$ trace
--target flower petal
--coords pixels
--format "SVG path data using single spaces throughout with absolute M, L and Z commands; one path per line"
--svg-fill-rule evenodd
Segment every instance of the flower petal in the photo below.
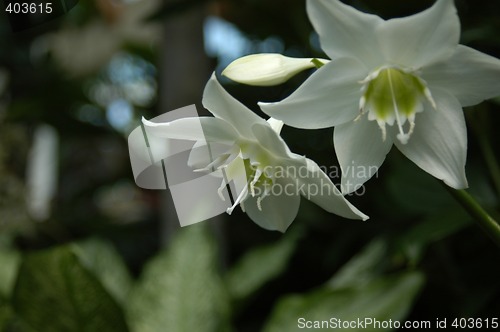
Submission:
M 433 109 L 430 105 L 421 113 L 417 114 L 414 131 L 407 144 L 403 145 L 396 139 L 395 144 L 402 153 L 422 169 L 437 178 L 442 180 L 448 185 L 456 189 L 462 189 L 467 187 L 467 182 L 465 172 L 465 168 L 467 148 L 467 135 L 465 121 L 462 109 L 458 100 L 452 95 L 444 90 L 434 89 L 432 93 L 437 105 L 437 110 Z
M 387 60 L 397 65 L 418 69 L 424 65 L 431 64 L 450 57 L 458 44 L 460 35 L 460 24 L 453 1 L 454 0 L 437 0 L 433 6 L 417 14 L 408 17 L 392 19 L 385 22 L 377 27 L 377 32 L 380 48 L 384 54 Z
M 209 117 L 192 117 L 190 118 L 183 118 L 169 122 L 157 123 L 142 119 L 146 132 L 150 135 L 162 138 L 215 142 L 231 144 L 235 141 L 238 135 L 228 123 L 221 119 Z
M 191 168 L 196 169 L 200 169 L 205 167 L 212 162 L 217 158 L 222 155 L 229 155 L 232 149 L 232 146 L 223 144 L 213 143 L 208 143 L 205 141 L 197 141 L 193 146 L 190 152 L 187 165 Z
M 300 204 L 300 196 L 296 191 L 296 182 L 292 179 L 283 177 L 277 179 L 269 195 L 259 202 L 261 209 L 258 209 L 257 196 L 253 197 L 249 194 L 244 203 L 244 210 L 253 221 L 263 228 L 269 230 L 277 230 L 284 233 L 297 215 Z
M 279 135 L 281 132 L 282 128 L 284 124 L 283 121 L 275 119 L 271 117 L 268 120 L 267 118 L 267 122 L 275 132 Z
M 251 130 L 251 126 L 256 123 L 267 124 L 265 120 L 253 112 L 234 98 L 222 87 L 213 73 L 204 90 L 202 102 L 205 108 L 207 109 L 218 118 L 220 118 L 228 122 L 243 136 L 249 138 L 254 138 Z
M 281 84 L 285 82 L 292 77 L 301 71 L 316 67 L 311 58 L 293 58 L 274 53 L 266 53 L 262 54 L 254 54 L 242 57 L 237 59 L 228 65 L 221 74 L 232 80 L 244 84 L 258 86 L 271 86 Z
M 307 11 L 311 22 L 315 30 L 319 35 L 322 48 L 331 59 L 336 59 L 342 57 L 351 57 L 357 59 L 370 68 L 380 65 L 383 58 L 378 46 L 375 32 L 377 26 L 384 22 L 381 18 L 375 15 L 363 13 L 337 0 L 307 0 Z
M 350 122 L 334 128 L 334 145 L 338 160 L 342 171 L 341 188 L 344 195 L 354 192 L 358 189 L 368 180 L 377 173 L 378 169 L 385 159 L 392 146 L 392 139 L 388 136 L 384 142 L 382 139 L 382 134 L 377 122 L 368 120 L 365 115 L 357 121 Z
M 367 220 L 369 217 L 364 214 L 344 198 L 340 192 L 330 179 L 313 160 L 305 158 L 306 163 L 301 165 L 301 167 L 306 167 L 306 171 L 301 171 L 302 168 L 299 168 L 297 174 L 298 185 L 301 190 L 304 189 L 301 193 L 304 197 L 313 202 L 328 212 L 333 213 L 346 218 Z
M 362 94 L 360 90 L 361 86 L 358 82 L 366 77 L 367 72 L 359 62 L 353 59 L 343 58 L 333 61 L 323 66 L 314 73 L 294 92 L 288 97 L 278 103 L 258 103 L 262 110 L 270 116 L 283 121 L 288 125 L 295 127 L 308 129 L 325 128 L 344 123 L 355 118 L 359 112 L 359 101 Z
M 252 130 L 259 143 L 261 148 L 266 150 L 270 152 L 275 156 L 279 158 L 292 158 L 292 153 L 287 145 L 281 137 L 268 125 L 255 124 L 252 126 Z
M 430 86 L 446 90 L 453 94 L 459 101 L 463 107 L 475 105 L 486 99 L 492 98 L 500 95 L 500 60 L 460 44 L 451 58 L 423 70 L 422 77 Z

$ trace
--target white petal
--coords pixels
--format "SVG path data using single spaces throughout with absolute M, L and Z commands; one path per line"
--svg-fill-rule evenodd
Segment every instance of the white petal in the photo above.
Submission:
M 229 122 L 240 134 L 248 138 L 253 138 L 253 135 L 251 131 L 251 126 L 256 123 L 267 124 L 265 120 L 250 110 L 233 97 L 226 91 L 224 89 L 217 80 L 214 73 L 206 85 L 203 95 L 202 103 L 209 111 L 217 117 Z
M 271 86 L 283 83 L 301 71 L 315 67 L 312 58 L 293 58 L 284 56 L 280 54 L 270 53 L 266 54 L 254 54 L 242 57 L 237 59 L 227 66 L 221 74 L 234 81 L 245 84 L 259 86 Z M 329 60 L 323 60 L 323 62 Z
M 408 17 L 392 19 L 378 26 L 377 32 L 381 49 L 387 60 L 394 64 L 417 69 L 425 65 L 434 63 L 447 58 L 451 56 L 459 42 L 460 32 L 460 24 L 453 1 L 454 0 L 437 0 L 433 6 L 422 12 Z
M 281 131 L 284 124 L 283 121 L 275 119 L 271 117 L 267 121 L 273 130 L 279 135 Z
M 388 136 L 384 142 L 382 139 L 382 133 L 376 121 L 369 121 L 365 115 L 357 121 L 350 122 L 334 128 L 334 145 L 337 156 L 342 172 L 341 186 L 343 194 L 351 193 L 358 189 L 368 180 L 377 173 L 379 167 L 381 166 L 392 146 L 392 139 Z
M 319 35 L 322 48 L 331 59 L 335 59 L 341 57 L 352 57 L 358 59 L 370 69 L 382 64 L 383 58 L 378 45 L 375 32 L 377 26 L 384 22 L 379 16 L 363 13 L 337 0 L 307 0 L 307 11 L 311 22 L 315 30 Z
M 254 124 L 252 127 L 252 131 L 260 144 L 261 148 L 265 149 L 272 153 L 275 156 L 279 158 L 291 158 L 293 154 L 292 154 L 287 145 L 281 137 L 268 125 Z
M 460 44 L 451 58 L 445 61 L 436 64 L 428 68 L 424 68 L 422 75 L 423 79 L 432 87 L 440 88 L 448 91 L 456 97 L 464 107 L 475 105 L 486 99 L 492 98 L 500 95 L 500 60 Z
M 368 217 L 347 201 L 330 179 L 313 160 L 305 158 L 306 163 L 301 165 L 297 173 L 298 186 L 302 189 L 301 194 L 308 199 L 327 211 L 349 219 L 358 219 L 367 220 Z
M 462 189 L 467 187 L 467 182 L 465 173 L 465 169 L 467 146 L 467 135 L 465 122 L 463 112 L 460 104 L 456 98 L 446 91 L 434 89 L 432 93 L 437 105 L 437 111 L 429 106 L 421 113 L 417 114 L 414 131 L 406 145 L 401 144 L 397 139 L 395 142 L 400 151 L 422 169 L 437 178 L 442 180 L 448 185 L 456 189 Z
M 258 208 L 257 197 L 248 196 L 244 203 L 245 211 L 253 221 L 263 228 L 270 230 L 278 230 L 284 233 L 297 215 L 300 204 L 300 196 L 296 191 L 296 183 L 292 179 L 284 178 L 277 178 L 269 196 L 265 197 L 260 203 L 261 210 Z
M 231 126 L 230 124 L 221 119 L 209 117 L 193 117 L 189 118 L 183 118 L 169 122 L 157 123 L 142 119 L 146 132 L 150 135 L 162 138 L 177 139 L 197 141 L 217 142 L 230 144 L 234 142 L 238 135 Z
M 283 121 L 288 125 L 295 127 L 308 129 L 325 128 L 344 123 L 353 119 L 359 114 L 359 101 L 362 95 L 360 81 L 366 77 L 367 73 L 363 66 L 356 60 L 347 58 L 341 58 L 330 62 L 316 71 L 294 92 L 288 97 L 280 102 L 274 103 L 258 103 L 262 110 L 270 116 Z
M 232 146 L 222 144 L 212 143 L 208 145 L 206 141 L 197 141 L 193 146 L 190 152 L 188 160 L 188 166 L 193 169 L 200 169 L 205 167 L 212 162 L 218 157 L 224 154 L 230 154 Z

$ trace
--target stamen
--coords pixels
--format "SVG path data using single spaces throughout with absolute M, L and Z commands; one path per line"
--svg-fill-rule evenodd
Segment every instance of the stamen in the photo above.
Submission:
M 385 121 L 381 120 L 383 121 L 377 121 L 378 124 L 380 129 L 381 129 L 382 134 L 382 138 L 383 142 L 385 142 L 387 135 L 386 128 L 385 124 L 386 125 Z
M 433 99 L 432 95 L 430 91 L 427 87 L 425 87 L 424 92 L 424 94 L 426 98 L 431 104 L 435 111 L 436 109 L 437 111 L 437 106 L 434 99 Z
M 262 196 L 259 196 L 257 199 L 257 207 L 259 211 L 262 211 L 261 200 L 262 202 Z
M 232 206 L 225 211 L 230 215 L 238 204 L 245 198 L 248 192 L 248 183 L 247 186 L 245 186 L 237 198 Z
M 264 199 L 269 195 L 270 190 L 268 186 L 265 186 L 263 194 L 257 198 L 257 209 L 258 207 L 259 211 L 262 211 L 262 206 L 261 204 Z
M 227 181 L 223 180 L 220 187 L 219 187 L 217 191 L 219 196 L 223 202 L 224 200 L 225 202 L 225 197 L 223 195 L 223 191 L 226 187 L 226 182 Z
M 365 108 L 366 101 L 366 97 L 363 95 L 360 99 L 359 103 L 359 107 L 360 113 L 353 121 L 357 121 L 366 113 Z
M 207 165 L 205 167 L 193 170 L 193 172 L 210 172 L 220 168 L 230 156 L 229 154 L 223 154 L 218 157 L 213 161 Z
M 262 170 L 259 168 L 257 168 L 253 178 L 251 182 L 250 183 L 251 194 L 253 198 L 255 195 L 255 191 L 254 187 L 257 182 L 262 174 Z
M 406 144 L 409 138 L 408 134 L 404 133 L 403 126 L 399 115 L 399 111 L 395 95 L 394 90 L 391 73 L 391 71 L 388 71 L 388 78 L 391 94 L 394 110 L 399 133 L 397 137 L 400 141 L 402 144 Z M 385 137 L 385 133 L 383 133 L 384 138 Z

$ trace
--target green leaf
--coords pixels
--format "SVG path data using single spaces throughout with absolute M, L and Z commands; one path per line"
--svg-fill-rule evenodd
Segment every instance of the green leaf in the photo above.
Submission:
M 83 331 L 91 332 L 95 331 L 120 332 L 128 331 L 124 316 L 118 305 L 94 276 L 82 266 L 74 253 L 67 247 L 58 247 L 58 248 L 42 251 L 26 255 L 22 261 L 12 300 L 14 310 L 25 322 L 37 331 L 52 332 Z
M 328 284 L 331 289 L 338 288 L 357 287 L 362 286 L 371 281 L 382 272 L 384 258 L 386 260 L 387 248 L 387 244 L 385 240 L 381 239 L 376 239 L 371 242 L 359 253 L 346 263 L 334 276 Z
M 398 274 L 379 278 L 358 288 L 331 289 L 324 288 L 308 294 L 288 296 L 279 302 L 264 330 L 266 332 L 282 332 L 304 331 L 304 327 L 300 328 L 301 319 L 305 321 L 317 322 L 327 321 L 328 326 L 313 330 L 317 331 L 332 331 L 331 323 L 336 323 L 335 319 L 343 321 L 354 321 L 370 318 L 380 321 L 387 321 L 391 319 L 395 321 L 403 321 L 407 315 L 415 299 L 422 287 L 424 280 L 422 274 L 415 272 L 404 272 Z M 387 331 L 391 329 L 376 328 L 372 325 L 362 327 L 345 329 L 338 325 L 336 331 L 346 330 L 351 331 Z
M 436 215 L 430 216 L 396 239 L 396 244 L 415 265 L 420 259 L 426 246 L 433 242 L 438 241 L 470 225 L 472 221 L 469 215 L 461 209 L 452 209 Z
M 5 331 L 10 322 L 13 318 L 13 314 L 8 302 L 2 297 L 0 297 L 0 331 Z
M 269 281 L 281 274 L 285 269 L 295 249 L 299 232 L 297 231 L 285 234 L 283 239 L 273 244 L 262 246 L 252 250 L 241 258 L 228 273 L 226 279 L 226 283 L 230 294 L 233 299 L 240 300 L 247 297 Z
M 229 313 L 228 297 L 218 271 L 217 247 L 204 224 L 196 224 L 179 230 L 172 242 L 170 248 L 164 251 L 150 262 L 146 267 L 139 284 L 131 293 L 128 309 L 129 317 L 134 332 L 157 332 L 161 331 L 184 332 L 218 332 L 226 330 Z
M 11 249 L 0 249 L 0 294 L 6 298 L 10 297 L 17 273 L 21 258 L 19 252 L 15 251 Z
M 132 279 L 121 257 L 111 244 L 101 239 L 95 238 L 80 242 L 74 245 L 74 250 L 83 265 L 98 278 L 109 293 L 120 303 L 124 303 L 132 284 Z

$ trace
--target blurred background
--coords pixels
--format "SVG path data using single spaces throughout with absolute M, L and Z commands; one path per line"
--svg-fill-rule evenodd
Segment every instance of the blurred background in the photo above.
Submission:
M 457 204 L 441 184 L 393 150 L 376 178 L 348 199 L 372 218 L 366 222 L 347 220 L 327 213 L 303 198 L 298 216 L 285 234 L 262 230 L 237 208 L 232 216 L 222 215 L 199 224 L 180 229 L 169 192 L 142 190 L 135 185 L 128 154 L 127 138 L 143 116 L 149 118 L 192 103 L 200 107 L 204 85 L 214 70 L 218 73 L 234 59 L 252 53 L 279 53 L 296 57 L 324 57 L 301 0 L 81 0 L 64 15 L 42 24 L 13 33 L 5 12 L 0 15 L 0 331 L 299 331 L 298 319 L 315 320 L 368 318 L 435 322 L 446 318 L 449 327 L 456 318 L 481 318 L 485 329 L 500 312 L 500 251 Z M 497 159 L 500 154 L 497 127 L 500 122 L 500 98 L 465 110 L 469 133 L 467 172 L 471 194 L 495 217 L 499 217 L 500 177 Z M 461 43 L 500 58 L 500 2 L 455 0 L 462 26 Z M 285 127 L 281 134 L 294 152 L 306 155 L 329 169 L 334 184 L 339 182 L 332 142 L 332 129 L 308 131 Z M 289 95 L 311 72 L 302 73 L 283 85 L 263 88 L 244 86 L 220 78 L 227 91 L 258 113 L 257 101 L 277 101 Z M 430 6 L 434 1 L 355 0 L 344 2 L 387 19 L 413 14 Z

